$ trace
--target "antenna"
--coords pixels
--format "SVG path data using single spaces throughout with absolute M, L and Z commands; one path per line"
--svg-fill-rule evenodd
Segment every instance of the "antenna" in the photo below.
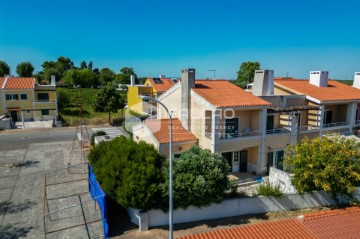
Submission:
M 207 70 L 210 71 L 214 72 L 214 76 L 213 79 L 216 79 L 216 70 Z

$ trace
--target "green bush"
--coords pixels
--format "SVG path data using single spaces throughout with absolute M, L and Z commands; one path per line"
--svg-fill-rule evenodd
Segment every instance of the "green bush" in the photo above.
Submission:
M 280 186 L 273 187 L 268 183 L 264 183 L 266 184 L 260 184 L 257 188 L 258 195 L 268 196 L 281 197 L 283 195 L 279 187 Z
M 162 167 L 165 160 L 164 156 L 160 155 L 154 147 L 142 141 L 138 144 L 132 140 L 122 136 L 107 142 L 102 142 L 90 151 L 89 160 L 94 169 L 97 178 L 102 188 L 111 198 L 124 207 L 130 207 L 142 210 L 148 210 L 161 207 L 163 199 L 159 186 L 163 181 Z
M 198 146 L 194 146 L 189 150 L 181 154 L 179 158 L 173 160 L 173 192 L 174 208 L 181 208 L 185 209 L 191 206 L 201 207 L 208 206 L 213 203 L 219 203 L 224 200 L 224 192 L 229 189 L 229 180 L 227 176 L 229 170 L 229 166 L 225 160 L 220 154 L 211 152 L 211 151 L 202 149 Z M 169 181 L 168 183 L 169 174 L 168 163 L 165 168 L 165 182 L 162 186 L 164 196 L 168 196 Z M 165 199 L 165 204 L 168 202 Z
M 91 139 L 90 143 L 93 147 L 95 143 L 95 141 L 94 140 L 96 136 L 101 136 L 106 135 L 106 132 L 104 131 L 96 131 L 91 137 Z

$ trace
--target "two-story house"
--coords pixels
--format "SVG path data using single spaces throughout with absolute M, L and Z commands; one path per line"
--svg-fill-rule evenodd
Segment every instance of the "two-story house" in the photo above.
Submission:
M 162 74 L 159 78 L 149 78 L 145 81 L 144 85 L 135 85 L 135 77 L 131 75 L 131 83 L 128 87 L 128 92 L 127 96 L 128 106 L 130 109 L 139 113 L 143 113 L 150 114 L 156 112 L 156 103 L 154 102 L 149 103 L 145 103 L 137 96 L 151 96 L 152 98 L 156 98 L 173 86 L 177 81 L 176 79 L 165 78 Z
M 36 79 L 32 77 L 14 77 L 9 76 L 0 78 L 0 115 L 7 113 L 9 113 L 13 121 L 28 121 L 55 120 L 58 114 L 56 95 L 55 79 L 52 75 L 51 85 L 40 85 L 36 83 Z

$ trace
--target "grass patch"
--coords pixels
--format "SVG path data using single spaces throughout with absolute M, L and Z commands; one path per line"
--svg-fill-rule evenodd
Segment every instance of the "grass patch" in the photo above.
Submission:
M 281 197 L 283 195 L 279 187 L 280 186 L 273 187 L 268 183 L 264 183 L 266 184 L 260 184 L 257 189 L 258 195 L 268 196 Z
M 84 123 L 88 125 L 104 125 L 108 124 L 108 114 L 104 113 L 94 112 L 92 107 L 92 103 L 95 98 L 97 93 L 100 89 L 82 88 L 84 89 L 74 88 L 58 88 L 56 92 L 61 92 L 65 94 L 67 98 L 69 103 L 59 109 L 59 118 L 63 123 L 64 126 L 75 126 L 79 124 L 80 116 L 80 103 L 83 102 L 83 111 L 82 109 L 83 119 Z M 124 118 L 124 110 L 120 110 L 116 113 L 111 113 L 111 119 L 117 119 Z M 119 119 L 115 122 L 118 124 Z

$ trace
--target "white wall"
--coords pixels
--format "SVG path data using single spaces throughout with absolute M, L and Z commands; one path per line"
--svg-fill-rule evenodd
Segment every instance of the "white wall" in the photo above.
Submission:
M 271 211 L 294 210 L 299 209 L 333 205 L 334 201 L 330 198 L 328 194 L 323 191 L 317 191 L 312 193 L 305 193 L 304 195 L 294 194 L 286 194 L 279 198 L 260 196 L 259 197 L 239 198 L 226 200 L 219 204 L 213 204 L 210 206 L 202 208 L 190 207 L 185 210 L 179 209 L 173 211 L 173 224 L 204 220 L 215 219 L 241 215 L 266 213 Z M 168 214 L 163 212 L 160 210 L 152 210 L 145 213 L 140 213 L 139 210 L 133 209 L 127 209 L 132 222 L 137 225 L 142 225 L 142 230 L 146 230 L 146 225 L 149 227 L 168 225 Z M 360 189 L 359 187 L 355 196 L 359 200 L 360 198 Z M 346 200 L 341 200 L 342 204 L 346 202 Z
M 286 194 L 295 193 L 297 193 L 297 191 L 291 182 L 291 175 L 281 170 L 277 169 L 273 167 L 270 167 L 269 177 L 269 181 L 272 186 L 279 186 L 281 191 Z

